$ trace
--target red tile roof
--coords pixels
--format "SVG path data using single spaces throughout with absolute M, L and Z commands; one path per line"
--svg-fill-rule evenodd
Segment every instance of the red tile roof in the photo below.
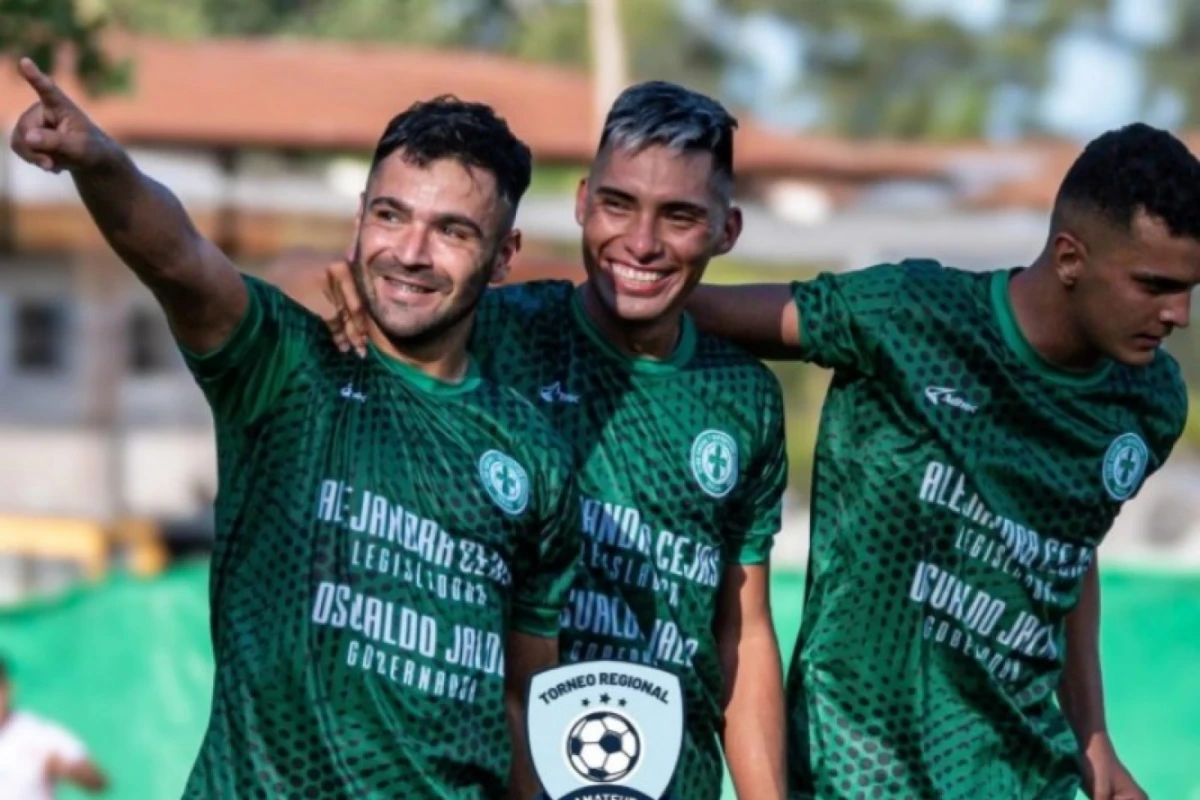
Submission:
M 1085 143 L 1071 142 L 1046 142 L 1036 146 L 1027 146 L 1027 151 L 1037 157 L 1037 167 L 1027 176 L 999 183 L 989 190 L 972 199 L 971 204 L 981 208 L 1022 208 L 1045 211 L 1051 208 L 1063 178 L 1082 151 Z M 1193 153 L 1200 155 L 1200 133 L 1186 133 L 1180 137 Z
M 98 122 L 123 140 L 182 144 L 371 150 L 390 117 L 416 100 L 448 92 L 494 105 L 543 158 L 578 158 L 589 128 L 589 87 L 586 77 L 554 68 L 476 53 L 435 51 L 280 39 L 179 41 L 121 37 L 112 41 L 112 53 L 133 58 L 134 76 L 131 94 L 81 100 Z M 14 119 L 30 101 L 30 92 L 7 64 L 0 79 L 0 118 Z M 59 77 L 65 89 L 82 98 L 77 82 Z

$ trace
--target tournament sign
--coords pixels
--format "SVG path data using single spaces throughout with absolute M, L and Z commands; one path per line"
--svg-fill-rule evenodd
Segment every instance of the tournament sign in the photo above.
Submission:
M 543 787 L 546 800 L 665 800 L 681 754 L 684 726 L 684 709 L 681 683 L 675 675 L 655 668 L 619 661 L 591 661 L 553 667 L 535 674 L 531 680 L 527 716 L 527 736 L 535 772 Z

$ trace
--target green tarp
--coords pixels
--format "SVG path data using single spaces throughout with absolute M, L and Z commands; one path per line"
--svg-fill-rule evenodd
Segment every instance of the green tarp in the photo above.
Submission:
M 113 780 L 112 800 L 171 800 L 177 798 L 197 748 L 208 713 L 212 664 L 208 640 L 207 571 L 202 565 L 188 565 L 149 582 L 121 577 L 60 599 L 0 613 L 0 647 L 15 667 L 19 701 L 30 709 L 63 722 L 85 739 Z M 1200 576 L 1137 575 L 1110 571 L 1103 579 L 1103 652 L 1110 726 L 1129 765 L 1155 800 L 1200 800 Z M 798 627 L 803 575 L 792 573 L 775 577 L 772 600 L 786 657 Z M 65 799 L 83 796 L 64 791 Z

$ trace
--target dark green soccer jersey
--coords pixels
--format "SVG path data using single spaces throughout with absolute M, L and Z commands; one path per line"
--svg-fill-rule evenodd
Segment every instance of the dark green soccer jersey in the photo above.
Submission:
M 486 371 L 519 390 L 539 406 L 574 451 L 582 501 L 583 565 L 563 616 L 562 654 L 565 661 L 616 659 L 656 666 L 679 675 L 685 690 L 687 732 L 673 793 L 681 800 L 716 800 L 721 794 L 722 768 L 717 732 L 720 721 L 723 681 L 713 627 L 718 590 L 729 565 L 765 563 L 780 523 L 786 468 L 781 391 L 770 370 L 729 343 L 698 333 L 687 319 L 675 354 L 664 362 L 621 355 L 591 324 L 569 282 L 533 282 L 490 292 L 478 316 L 472 346 Z
M 580 551 L 570 455 L 541 415 L 520 395 L 471 373 L 459 385 L 444 384 L 373 350 L 367 359 L 338 353 L 321 321 L 264 283 L 248 278 L 249 311 L 227 343 L 211 354 L 186 359 L 213 410 L 218 435 L 219 489 L 211 582 L 212 635 L 216 667 L 211 719 L 186 790 L 187 798 L 342 798 L 490 800 L 505 797 L 510 754 L 503 701 L 505 635 L 510 628 L 538 636 L 555 636 Z
M 1175 362 L 1161 351 L 1151 366 L 1139 369 L 1113 364 L 1087 374 L 1062 372 L 1041 359 L 1022 336 L 1009 303 L 1009 271 L 977 274 L 914 260 L 795 284 L 803 358 L 835 370 L 817 443 L 806 610 L 788 681 L 793 798 L 1074 799 L 1078 778 L 1076 744 L 1054 697 L 1064 658 L 1064 617 L 1077 601 L 1085 574 L 1120 507 L 1165 460 L 1186 421 L 1186 396 Z

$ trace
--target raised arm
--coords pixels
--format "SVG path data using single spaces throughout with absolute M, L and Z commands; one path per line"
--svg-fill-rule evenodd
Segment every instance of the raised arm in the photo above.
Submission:
M 800 334 L 798 314 L 791 286 L 785 283 L 732 286 L 700 285 L 689 299 L 687 310 L 702 330 L 733 342 L 748 352 L 760 358 L 782 360 L 799 358 Z
M 197 231 L 177 198 L 167 189 L 141 172 L 123 149 L 90 120 L 86 114 L 29 59 L 21 59 L 18 69 L 39 99 L 20 118 L 12 134 L 12 150 L 25 161 L 52 172 L 68 171 L 88 212 L 112 249 L 156 296 L 181 344 L 195 353 L 206 353 L 223 345 L 246 311 L 249 297 L 241 275 L 221 251 Z

